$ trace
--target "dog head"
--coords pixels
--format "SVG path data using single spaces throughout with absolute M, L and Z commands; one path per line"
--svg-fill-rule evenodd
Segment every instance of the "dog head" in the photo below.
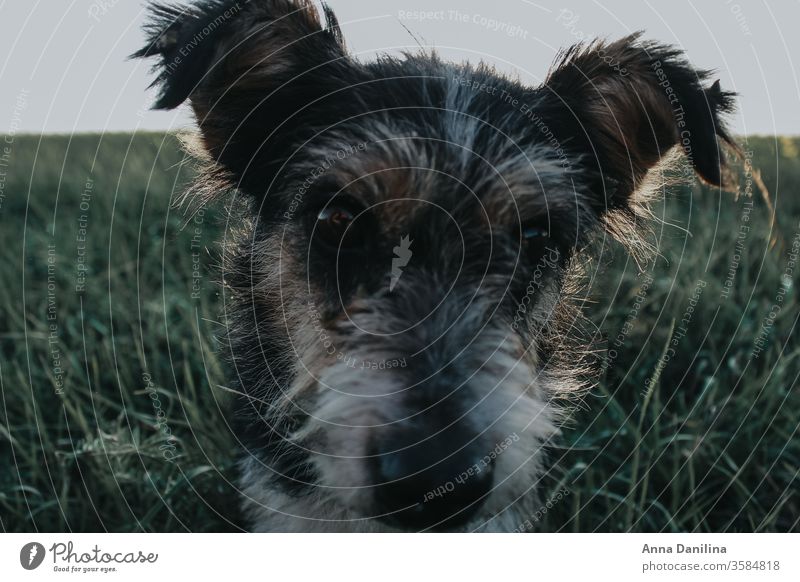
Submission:
M 148 45 L 135 56 L 158 56 L 159 108 L 173 108 L 188 99 L 196 117 L 208 170 L 195 190 L 208 197 L 233 188 L 249 200 L 251 211 L 226 251 L 226 309 L 233 375 L 242 396 L 236 417 L 247 452 L 244 481 L 257 527 L 272 529 L 513 529 L 532 511 L 546 443 L 557 433 L 559 400 L 580 392 L 582 346 L 573 341 L 579 311 L 570 308 L 570 288 L 594 234 L 606 231 L 621 238 L 640 205 L 644 182 L 674 151 L 682 151 L 700 178 L 718 186 L 726 181 L 721 143 L 733 144 L 719 117 L 732 108 L 732 95 L 706 83 L 708 73 L 691 68 L 677 50 L 634 37 L 574 47 L 561 54 L 543 85 L 529 88 L 484 66 L 453 65 L 427 53 L 361 63 L 347 52 L 334 15 L 299 0 L 205 1 L 186 8 L 155 6 Z

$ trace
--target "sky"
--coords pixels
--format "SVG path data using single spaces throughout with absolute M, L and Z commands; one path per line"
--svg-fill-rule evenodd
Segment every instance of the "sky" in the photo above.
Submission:
M 435 48 L 448 60 L 486 61 L 532 85 L 540 84 L 557 51 L 584 38 L 604 37 L 613 39 L 642 29 L 648 38 L 680 46 L 695 66 L 716 70 L 723 87 L 740 93 L 739 111 L 729 119 L 736 134 L 800 134 L 800 33 L 800 0 L 722 0 L 616 1 L 443 0 L 328 0 L 338 16 L 349 48 L 364 61 L 381 52 L 391 53 L 423 47 Z M 149 110 L 155 95 L 146 89 L 151 79 L 150 63 L 126 58 L 144 44 L 141 26 L 145 19 L 144 0 L 0 0 L 0 132 L 72 132 L 182 129 L 192 125 L 187 106 L 168 112 Z

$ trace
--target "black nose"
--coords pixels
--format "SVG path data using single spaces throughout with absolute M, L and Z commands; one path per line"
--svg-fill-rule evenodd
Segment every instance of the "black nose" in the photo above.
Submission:
M 372 467 L 376 508 L 382 514 L 380 519 L 396 527 L 416 531 L 424 529 L 447 530 L 467 522 L 475 513 L 491 490 L 493 481 L 493 464 L 479 438 L 469 442 L 470 438 L 465 431 L 450 429 L 424 441 L 419 432 L 407 431 L 397 434 L 380 445 L 380 450 L 392 452 L 377 453 L 373 458 Z

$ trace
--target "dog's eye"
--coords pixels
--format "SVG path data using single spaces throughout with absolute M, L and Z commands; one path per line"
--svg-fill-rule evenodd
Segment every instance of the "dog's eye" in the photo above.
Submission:
M 545 224 L 537 223 L 530 223 L 522 226 L 522 233 L 523 245 L 529 261 L 536 264 L 541 258 L 549 244 L 550 238 L 549 232 Z
M 352 248 L 360 244 L 362 238 L 359 230 L 354 223 L 356 213 L 348 207 L 329 205 L 319 211 L 314 228 L 314 236 L 318 237 L 320 241 L 337 248 Z
M 528 225 L 523 228 L 522 234 L 524 239 L 528 241 L 539 239 L 543 239 L 549 237 L 549 232 L 545 227 L 538 225 Z

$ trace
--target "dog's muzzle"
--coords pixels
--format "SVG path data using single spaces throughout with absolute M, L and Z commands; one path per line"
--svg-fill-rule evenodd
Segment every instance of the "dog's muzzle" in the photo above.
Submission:
M 532 381 L 530 367 L 518 357 L 521 344 L 504 320 L 487 315 L 496 306 L 487 299 L 471 303 L 454 294 L 436 308 L 426 304 L 421 280 L 431 288 L 430 279 L 419 279 L 418 287 L 412 288 L 413 272 L 407 273 L 392 297 L 381 297 L 352 314 L 335 329 L 339 350 L 365 361 L 403 360 L 404 367 L 359 370 L 341 361 L 326 369 L 319 379 L 320 395 L 315 414 L 323 454 L 315 459 L 324 483 L 344 492 L 343 500 L 359 517 L 369 517 L 404 531 L 459 529 L 475 520 L 496 487 L 494 476 L 504 465 L 496 463 L 498 443 L 522 429 L 518 421 L 524 416 L 527 424 L 536 414 L 525 391 Z
M 374 448 L 370 468 L 372 474 L 374 502 L 381 520 L 390 525 L 407 530 L 448 530 L 468 522 L 475 514 L 491 491 L 493 483 L 493 462 L 489 460 L 481 438 L 475 438 L 475 433 L 464 426 L 454 425 L 429 438 L 424 437 L 425 433 L 410 426 L 394 429 L 389 437 Z

